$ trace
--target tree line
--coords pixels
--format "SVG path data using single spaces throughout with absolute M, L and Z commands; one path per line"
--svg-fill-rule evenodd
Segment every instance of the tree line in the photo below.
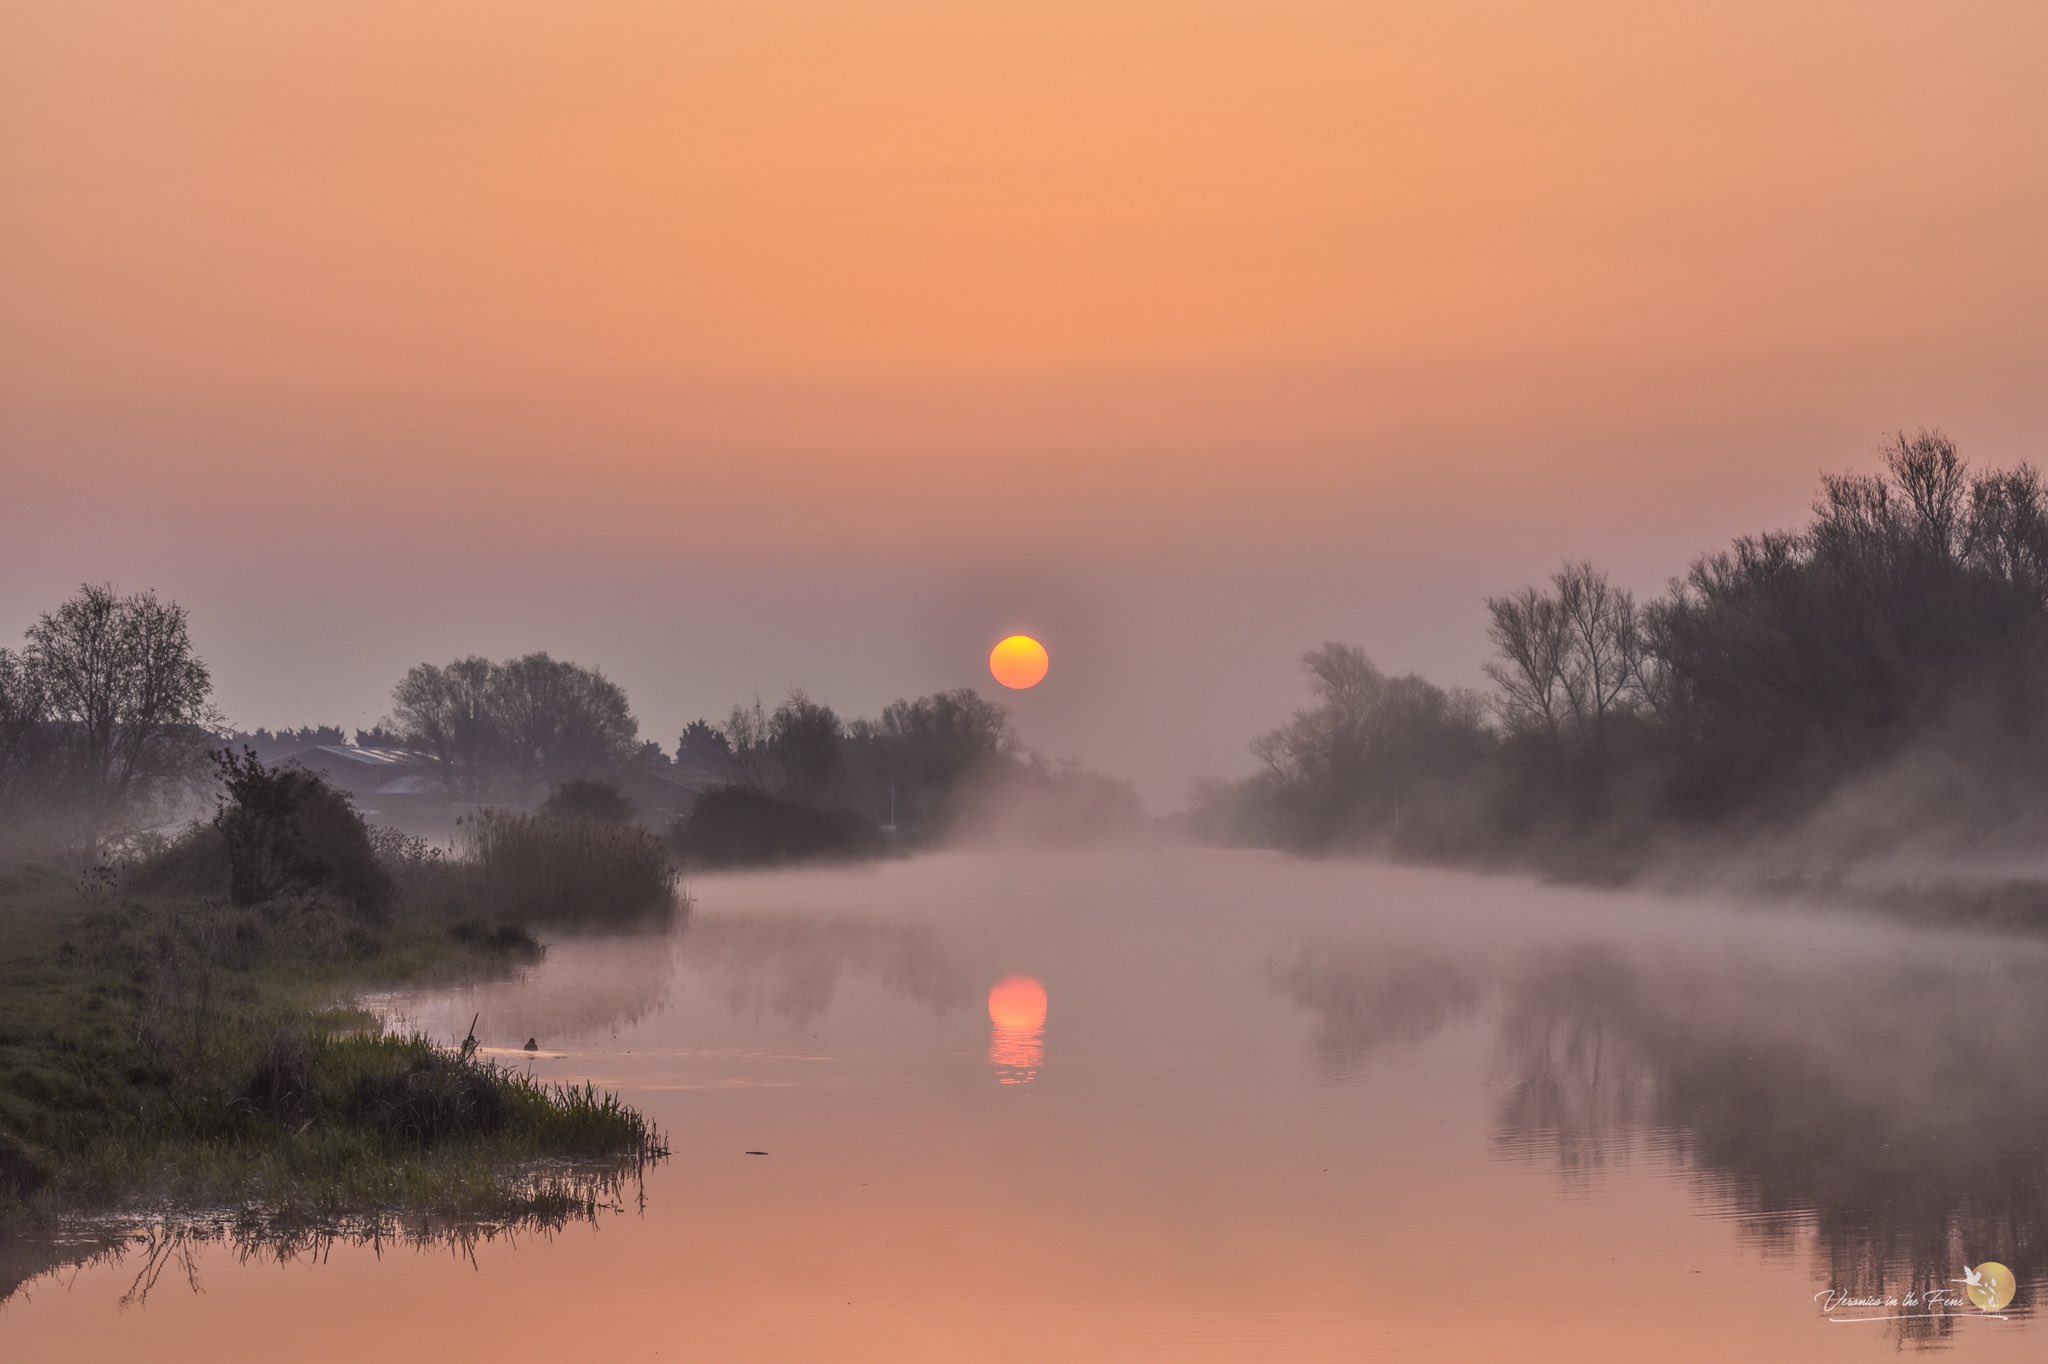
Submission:
M 1052 763 L 1024 749 L 1004 708 L 965 688 L 896 701 L 875 717 L 850 720 L 798 689 L 770 709 L 757 700 L 733 706 L 722 722 L 694 721 L 679 736 L 673 754 L 643 737 L 624 690 L 600 671 L 539 652 L 499 661 L 474 656 L 409 668 L 393 688 L 388 716 L 352 737 L 357 748 L 392 750 L 426 770 L 453 805 L 547 811 L 602 822 L 654 817 L 629 798 L 652 775 L 690 801 L 715 793 L 713 819 L 684 841 L 706 861 L 753 841 L 771 857 L 862 851 L 936 841 L 999 804 L 1028 813 L 1038 832 L 1071 833 L 1136 821 L 1138 802 L 1127 785 L 1075 766 Z M 232 731 L 213 706 L 211 676 L 194 650 L 184 609 L 146 592 L 122 597 L 107 585 L 91 585 L 32 624 L 20 650 L 0 649 L 0 837 L 14 852 L 65 849 L 94 862 L 104 845 L 170 826 L 220 790 L 219 754 L 245 755 L 270 770 L 313 748 L 348 745 L 340 726 Z
M 1358 647 L 1332 642 L 1304 656 L 1314 702 L 1251 746 L 1261 770 L 1242 782 L 1211 782 L 1196 792 L 1196 825 L 1211 836 L 1312 848 L 1368 844 L 1420 856 L 1504 855 L 1586 863 L 1626 864 L 1663 838 L 1756 837 L 1836 814 L 1834 853 L 1850 855 L 1921 837 L 1932 842 L 2037 836 L 2048 807 L 2039 773 L 2048 754 L 2048 501 L 2035 468 L 1972 470 L 1945 435 L 1924 432 L 1887 441 L 1878 473 L 1827 475 L 1804 527 L 1745 536 L 1700 558 L 1657 599 L 1642 602 L 1587 562 L 1566 563 L 1549 580 L 1486 601 L 1490 688 L 1480 693 L 1382 673 Z

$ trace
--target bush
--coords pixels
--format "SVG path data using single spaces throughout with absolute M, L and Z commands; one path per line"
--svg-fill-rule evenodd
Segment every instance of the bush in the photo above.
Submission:
M 331 889 L 360 913 L 379 914 L 389 905 L 393 882 L 380 865 L 367 828 L 349 798 L 312 773 L 293 767 L 266 767 L 247 749 L 239 756 L 225 750 L 215 756 L 226 791 L 214 823 L 226 847 L 230 900 L 239 905 L 261 904 L 285 895 Z
M 634 808 L 630 802 L 615 786 L 595 780 L 579 779 L 562 783 L 541 806 L 542 814 L 565 819 L 581 819 L 603 824 L 621 825 L 631 823 L 634 817 Z
M 473 919 L 465 919 L 451 926 L 447 932 L 452 939 L 467 946 L 484 947 L 517 959 L 538 960 L 545 950 L 527 929 L 515 924 L 500 924 L 493 928 Z
M 214 823 L 195 823 L 177 836 L 137 848 L 120 882 L 126 891 L 150 895 L 219 897 L 229 893 L 230 867 L 227 843 Z
M 466 898 L 481 905 L 493 919 L 517 922 L 549 922 L 574 926 L 619 925 L 667 918 L 677 906 L 676 869 L 659 837 L 637 826 L 601 824 L 586 820 L 486 811 L 467 824 L 463 891 Z
M 810 860 L 859 858 L 878 855 L 888 847 L 888 839 L 874 822 L 852 811 L 821 808 L 740 785 L 714 787 L 700 794 L 671 834 L 671 844 L 686 864 L 710 867 L 779 864 Z

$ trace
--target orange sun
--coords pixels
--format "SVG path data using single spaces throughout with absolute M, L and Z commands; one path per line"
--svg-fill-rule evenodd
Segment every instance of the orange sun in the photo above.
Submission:
M 1014 690 L 1030 689 L 1044 679 L 1049 667 L 1049 656 L 1043 644 L 1028 635 L 1012 635 L 1001 640 L 989 654 L 989 668 L 995 679 L 1005 687 Z
M 991 1021 L 998 1029 L 1020 1033 L 1031 1032 L 1044 1028 L 1047 1019 L 1048 1001 L 1046 988 L 1033 977 L 1011 976 L 992 987 L 989 993 L 989 1012 Z
M 992 1025 L 989 1058 L 999 1083 L 1007 1086 L 1029 1084 L 1036 1078 L 1046 1059 L 1044 1039 L 1047 1014 L 1047 993 L 1042 983 L 1028 976 L 1011 976 L 998 983 L 989 991 L 989 1014 Z

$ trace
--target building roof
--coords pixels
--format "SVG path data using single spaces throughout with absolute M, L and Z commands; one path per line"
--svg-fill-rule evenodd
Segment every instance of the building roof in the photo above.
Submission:
M 433 762 L 430 754 L 409 750 L 382 748 L 361 748 L 345 745 L 319 745 L 291 755 L 284 761 L 309 766 L 316 762 L 342 761 L 360 769 L 391 767 L 415 767 Z

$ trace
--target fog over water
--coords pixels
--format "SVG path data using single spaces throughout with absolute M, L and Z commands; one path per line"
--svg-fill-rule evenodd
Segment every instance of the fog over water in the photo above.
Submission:
M 1359 862 L 1159 849 L 1065 853 L 954 852 L 862 869 L 701 878 L 691 918 L 668 937 L 562 938 L 523 980 L 375 999 L 377 1008 L 453 1042 L 479 1017 L 478 1036 L 548 1078 L 611 1086 L 665 1127 L 675 1153 L 596 1225 L 460 1249 L 330 1246 L 315 1267 L 196 1248 L 194 1293 L 178 1275 L 124 1309 L 135 1257 L 39 1280 L 0 1309 L 9 1358 L 220 1359 L 224 1341 L 290 1340 L 293 1359 L 657 1359 L 1440 1359 L 1869 1358 L 1946 1345 L 1989 1360 L 2039 1357 L 2032 1311 L 2048 1239 L 2040 1133 L 2048 1129 L 2047 1022 L 2034 1005 L 2048 981 L 2048 943 L 1726 900 L 1598 891 Z M 2022 1288 L 2007 1312 L 1833 1309 L 1815 1295 L 1936 1296 L 1985 1259 L 2011 1266 Z

